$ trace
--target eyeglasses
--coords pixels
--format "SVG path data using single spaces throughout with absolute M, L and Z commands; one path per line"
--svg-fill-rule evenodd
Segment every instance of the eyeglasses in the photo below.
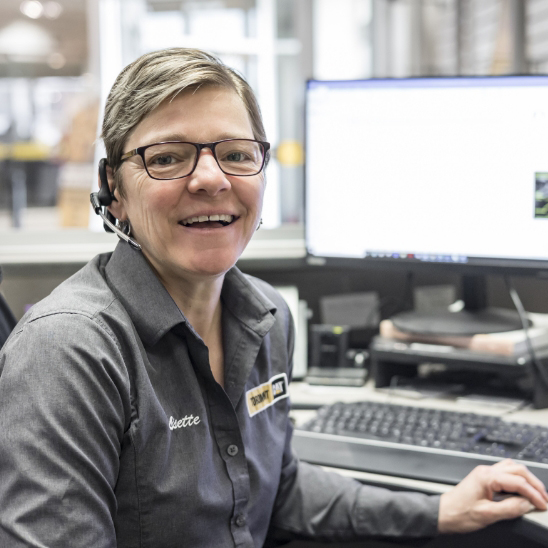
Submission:
M 122 155 L 121 161 L 124 161 L 136 155 L 140 155 L 147 173 L 151 178 L 159 180 L 168 180 L 186 177 L 192 174 L 197 166 L 201 150 L 207 147 L 211 150 L 219 167 L 226 175 L 241 176 L 253 176 L 261 172 L 264 167 L 267 153 L 270 147 L 270 143 L 247 139 L 228 139 L 210 143 L 199 143 L 172 141 L 152 144 L 136 148 Z

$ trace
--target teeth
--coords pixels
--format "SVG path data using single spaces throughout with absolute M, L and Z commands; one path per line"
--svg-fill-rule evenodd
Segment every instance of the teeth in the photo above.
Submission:
M 208 216 L 203 215 L 198 217 L 193 217 L 182 221 L 182 224 L 187 226 L 197 222 L 216 221 L 220 221 L 230 223 L 235 218 L 231 215 L 219 214 L 216 214 Z

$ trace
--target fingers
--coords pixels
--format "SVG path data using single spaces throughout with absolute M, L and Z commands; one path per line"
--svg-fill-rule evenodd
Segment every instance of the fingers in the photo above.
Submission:
M 506 459 L 494 465 L 493 468 L 503 469 L 507 473 L 518 475 L 523 477 L 540 492 L 546 501 L 548 501 L 548 493 L 543 483 L 525 466 L 515 462 L 510 459 Z
M 536 508 L 525 498 L 518 496 L 512 496 L 499 502 L 487 502 L 486 501 L 481 513 L 483 517 L 483 525 L 488 525 L 496 522 L 500 520 L 513 519 L 520 517 Z
M 490 489 L 494 492 L 500 492 L 504 491 L 510 493 L 516 493 L 524 497 L 534 504 L 534 506 L 540 510 L 546 510 L 546 500 L 543 494 L 527 481 L 523 476 L 505 473 L 501 473 L 493 477 L 490 483 Z
M 545 488 L 541 481 L 524 466 L 509 460 L 499 462 L 491 468 L 490 477 L 488 481 L 488 487 L 491 492 L 503 492 L 516 493 L 526 498 L 536 506 L 540 510 L 546 510 L 547 506 L 546 503 L 548 499 Z

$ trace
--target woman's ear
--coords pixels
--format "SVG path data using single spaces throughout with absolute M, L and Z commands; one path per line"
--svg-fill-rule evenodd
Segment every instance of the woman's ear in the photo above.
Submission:
M 109 165 L 106 165 L 106 170 L 105 170 L 107 182 L 110 191 L 113 199 L 111 203 L 108 207 L 109 212 L 117 219 L 120 221 L 124 221 L 127 220 L 127 214 L 125 210 L 123 198 L 120 195 L 119 191 L 116 187 L 114 173 L 112 169 Z

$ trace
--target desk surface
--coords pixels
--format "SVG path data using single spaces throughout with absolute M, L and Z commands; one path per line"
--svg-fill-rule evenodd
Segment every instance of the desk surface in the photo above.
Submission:
M 302 382 L 295 382 L 290 385 L 290 394 L 293 404 L 322 405 L 336 402 L 373 401 L 413 406 L 444 409 L 454 411 L 482 413 L 508 417 L 510 421 L 548 426 L 548 409 L 538 410 L 526 409 L 510 412 L 506 409 L 490 405 L 435 398 L 412 399 L 376 391 L 371 383 L 359 388 L 347 387 L 309 385 Z M 342 469 L 332 469 L 344 475 L 352 477 L 366 483 L 385 485 L 389 487 L 399 487 L 433 493 L 442 493 L 451 489 L 451 485 L 429 482 Z M 548 530 L 548 512 L 542 512 L 534 511 L 525 516 L 524 519 Z M 291 412 L 298 426 L 313 416 L 316 412 L 304 410 Z
M 302 382 L 293 382 L 290 386 L 291 401 L 295 404 L 323 405 L 337 402 L 374 401 L 412 406 L 444 409 L 452 411 L 482 413 L 508 417 L 511 421 L 548 426 L 548 408 L 540 410 L 526 409 L 509 412 L 507 408 L 500 407 L 488 404 L 473 403 L 469 401 L 458 401 L 447 398 L 426 398 L 420 399 L 408 398 L 375 390 L 371 382 L 362 387 L 348 387 L 313 385 Z

